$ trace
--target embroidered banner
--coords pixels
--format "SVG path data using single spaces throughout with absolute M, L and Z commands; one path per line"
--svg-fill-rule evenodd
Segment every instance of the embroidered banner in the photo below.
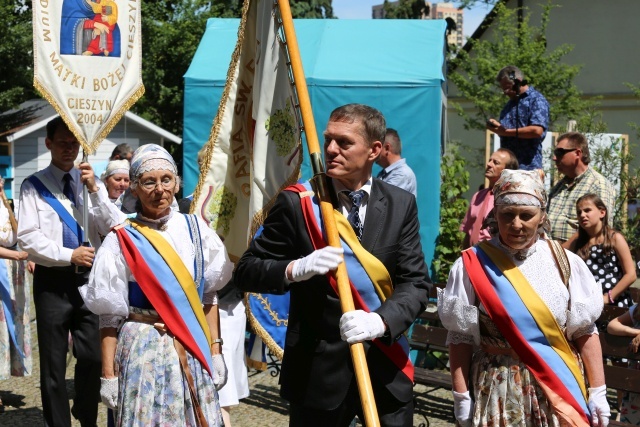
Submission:
M 226 84 L 207 144 L 203 170 L 194 193 L 194 210 L 222 237 L 231 259 L 235 261 L 241 256 L 280 191 L 298 179 L 302 157 L 301 153 L 299 121 L 296 113 L 294 89 L 289 79 L 286 50 L 280 36 L 280 29 L 276 20 L 274 2 L 269 0 L 245 1 L 236 46 L 231 59 Z
M 145 93 L 141 78 L 141 25 L 140 0 L 39 0 L 33 2 L 34 74 L 34 86 L 51 104 L 64 120 L 85 150 L 92 153 L 125 113 Z

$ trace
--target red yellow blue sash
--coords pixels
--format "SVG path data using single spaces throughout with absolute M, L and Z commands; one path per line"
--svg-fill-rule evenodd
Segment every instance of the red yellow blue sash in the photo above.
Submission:
M 489 242 L 482 242 L 474 247 L 463 252 L 463 263 L 477 295 L 491 319 L 536 379 L 557 415 L 573 426 L 589 426 L 590 413 L 587 405 L 586 388 L 583 376 L 564 334 L 548 307 L 531 286 L 509 257 Z
M 339 212 L 334 210 L 334 214 L 344 252 L 344 260 L 349 274 L 350 282 L 355 308 L 369 312 L 378 308 L 393 292 L 392 282 L 385 265 L 367 251 L 359 242 L 351 226 L 343 215 Z M 288 187 L 285 191 L 291 191 L 300 194 L 301 207 L 311 242 L 316 250 L 327 246 L 323 233 L 320 209 L 309 182 Z M 414 368 L 409 358 L 409 347 L 407 338 L 403 335 L 389 347 L 376 339 L 371 341 L 413 382 Z M 332 287 L 337 294 L 337 283 L 333 274 L 329 273 L 327 276 Z
M 202 365 L 212 375 L 211 336 L 194 280 L 180 257 L 166 240 L 154 230 L 133 220 L 129 224 L 115 229 L 126 261 L 136 280 L 145 295 L 164 322 L 170 332 Z

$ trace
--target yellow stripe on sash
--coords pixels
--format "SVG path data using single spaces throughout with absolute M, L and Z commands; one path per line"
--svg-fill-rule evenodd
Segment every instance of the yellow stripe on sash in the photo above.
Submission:
M 521 272 L 515 265 L 511 259 L 507 257 L 504 253 L 487 241 L 483 241 L 479 245 L 482 249 L 502 272 L 512 285 L 518 294 L 554 350 L 561 357 L 576 379 L 586 401 L 586 387 L 581 372 L 565 336 L 553 315 L 545 303 L 535 291 Z
M 188 270 L 183 261 L 171 245 L 156 231 L 145 225 L 136 222 L 130 221 L 131 226 L 143 235 L 152 245 L 165 261 L 174 274 L 182 288 L 206 337 L 209 346 L 211 346 L 212 341 L 209 329 L 202 306 L 202 304 L 196 289 L 195 283 L 191 274 Z
M 393 292 L 392 280 L 384 264 L 369 252 L 362 246 L 355 233 L 345 216 L 336 210 L 334 210 L 334 215 L 339 233 L 342 238 L 351 249 L 363 267 L 373 284 L 377 294 L 383 303 Z

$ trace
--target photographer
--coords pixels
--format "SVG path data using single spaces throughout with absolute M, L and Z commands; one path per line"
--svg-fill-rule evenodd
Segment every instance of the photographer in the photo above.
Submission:
M 509 149 L 515 153 L 521 169 L 528 170 L 542 169 L 542 142 L 545 138 L 549 120 L 549 104 L 542 94 L 527 83 L 521 70 L 514 66 L 507 66 L 500 70 L 496 79 L 502 91 L 510 99 L 500 113 L 500 121 L 493 119 L 487 120 L 487 129 L 500 136 L 501 147 Z

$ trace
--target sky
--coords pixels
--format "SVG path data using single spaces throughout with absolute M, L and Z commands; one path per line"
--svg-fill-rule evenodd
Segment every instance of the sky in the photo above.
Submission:
M 382 4 L 384 0 L 332 0 L 333 12 L 335 16 L 341 19 L 371 19 L 371 8 L 373 5 Z M 487 13 L 491 10 L 490 7 L 484 4 L 480 4 L 470 9 L 466 9 L 464 13 L 463 29 L 465 36 L 470 36 L 481 22 Z M 431 1 L 431 3 L 438 3 L 438 1 Z

